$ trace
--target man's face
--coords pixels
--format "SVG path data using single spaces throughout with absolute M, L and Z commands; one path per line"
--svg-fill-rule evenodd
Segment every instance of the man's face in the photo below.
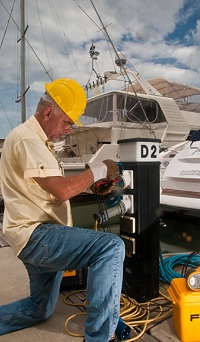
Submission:
M 69 133 L 70 133 L 71 127 L 74 123 L 58 106 L 52 108 L 52 114 L 49 118 L 46 128 L 47 128 L 46 133 L 48 137 L 48 139 L 54 142 L 59 141 L 62 135 Z

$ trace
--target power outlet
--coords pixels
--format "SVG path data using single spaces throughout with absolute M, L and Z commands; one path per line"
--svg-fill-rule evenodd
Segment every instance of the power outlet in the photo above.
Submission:
M 125 195 L 128 196 L 130 203 L 129 210 L 128 208 L 127 213 L 132 214 L 134 213 L 134 196 L 132 195 Z
M 126 170 L 129 174 L 130 179 L 129 186 L 128 184 L 127 189 L 134 189 L 134 183 L 133 174 L 133 170 Z
M 130 254 L 135 254 L 135 239 L 128 236 L 122 235 L 120 236 L 123 241 L 124 241 L 125 247 L 126 252 Z
M 124 183 L 123 187 L 125 190 L 125 188 L 129 189 L 133 189 L 134 186 L 133 181 L 133 170 L 124 170 L 122 176 L 123 181 Z
M 135 217 L 130 216 L 125 214 L 126 215 L 122 215 L 120 219 L 120 225 L 121 231 L 127 232 L 132 234 L 135 233 L 136 229 L 135 224 Z

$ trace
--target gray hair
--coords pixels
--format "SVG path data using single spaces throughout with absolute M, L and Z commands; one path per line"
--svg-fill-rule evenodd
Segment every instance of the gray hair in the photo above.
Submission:
M 41 99 L 45 101 L 46 102 L 53 104 L 55 104 L 55 102 L 50 95 L 46 92 L 42 95 Z

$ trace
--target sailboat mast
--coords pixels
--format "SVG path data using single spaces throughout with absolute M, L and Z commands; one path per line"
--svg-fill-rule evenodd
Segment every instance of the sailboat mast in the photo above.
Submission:
M 25 4 L 24 0 L 20 0 L 20 22 L 21 42 L 21 122 L 27 121 L 26 120 L 26 95 L 25 97 L 26 90 L 25 71 L 25 27 Z

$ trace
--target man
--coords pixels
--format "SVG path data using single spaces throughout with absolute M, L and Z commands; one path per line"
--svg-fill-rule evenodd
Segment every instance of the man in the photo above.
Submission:
M 84 191 L 100 179 L 106 179 L 112 186 L 118 172 L 118 165 L 112 160 L 88 164 L 86 170 L 82 173 L 64 177 L 51 148 L 51 141 L 56 141 L 64 134 L 69 132 L 72 124 L 82 125 L 79 119 L 86 107 L 86 99 L 85 94 L 81 86 L 73 80 L 62 78 L 45 85 L 46 92 L 39 101 L 35 114 L 28 120 L 11 131 L 5 141 L 1 161 L 2 194 L 5 204 L 3 226 L 4 232 L 15 254 L 25 264 L 30 280 L 30 297 L 0 307 L 0 335 L 28 327 L 47 319 L 53 313 L 59 293 L 63 270 L 78 269 L 88 267 L 87 302 L 87 315 L 85 323 L 85 342 L 106 342 L 113 336 L 118 322 L 124 253 L 124 246 L 122 241 L 117 235 L 80 228 L 70 227 L 71 223 L 69 199 Z

